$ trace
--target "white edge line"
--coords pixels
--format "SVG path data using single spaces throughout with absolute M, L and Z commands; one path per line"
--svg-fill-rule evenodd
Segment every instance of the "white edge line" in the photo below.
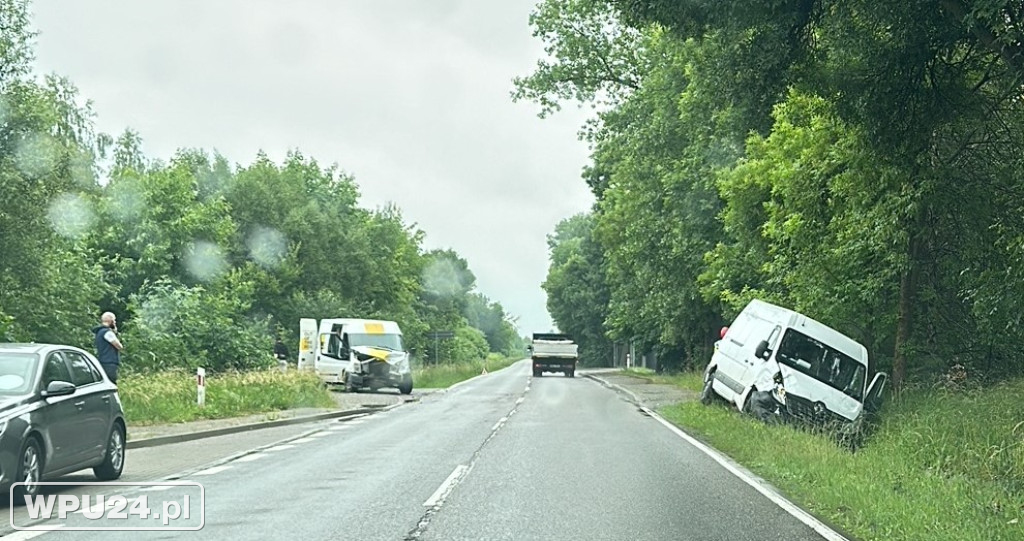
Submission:
M 645 406 L 641 406 L 642 410 L 677 435 L 713 459 L 730 472 L 742 480 L 777 505 L 829 541 L 849 541 L 849 540 L 794 504 L 779 493 L 761 483 L 749 473 L 740 468 L 732 461 L 717 451 L 705 445 Z
M 469 467 L 465 465 L 458 465 L 448 477 L 428 499 L 423 504 L 424 507 L 433 507 L 442 501 L 447 495 L 461 476 Z
M 50 532 L 57 531 L 65 526 L 62 524 L 53 525 L 53 529 L 45 530 L 19 530 L 3 535 L 3 539 L 6 541 L 26 541 Z
M 621 390 L 630 395 L 635 403 L 639 404 L 641 401 L 637 395 L 628 389 L 619 385 L 611 383 L 604 379 L 594 375 L 587 374 L 583 377 L 588 377 L 613 390 L 617 389 Z
M 195 476 L 200 476 L 213 475 L 227 470 L 233 467 L 229 464 L 222 465 L 216 466 L 191 474 Z

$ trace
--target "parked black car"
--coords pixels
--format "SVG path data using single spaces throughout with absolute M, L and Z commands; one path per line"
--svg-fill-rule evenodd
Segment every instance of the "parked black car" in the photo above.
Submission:
M 76 347 L 42 344 L 0 344 L 0 490 L 9 495 L 12 483 L 22 481 L 32 483 L 90 468 L 101 481 L 120 478 L 125 458 L 126 426 L 117 387 L 108 380 L 95 357 Z M 39 485 L 18 485 L 12 503 L 23 503 L 24 496 L 39 493 Z

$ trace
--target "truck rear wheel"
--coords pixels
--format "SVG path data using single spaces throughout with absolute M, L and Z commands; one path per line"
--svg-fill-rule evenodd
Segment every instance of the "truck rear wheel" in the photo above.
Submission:
M 542 371 L 538 370 L 534 369 L 536 370 L 533 370 L 533 377 L 538 377 L 536 378 L 542 377 Z
M 565 375 L 570 378 L 574 378 L 574 376 L 575 370 L 573 369 L 565 372 Z

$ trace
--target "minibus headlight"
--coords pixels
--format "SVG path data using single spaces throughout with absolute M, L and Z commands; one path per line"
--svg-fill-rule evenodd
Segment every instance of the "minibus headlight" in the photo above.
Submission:
M 784 405 L 786 404 L 786 391 L 784 387 L 781 383 L 777 383 L 774 387 L 772 393 L 773 397 L 780 403 Z

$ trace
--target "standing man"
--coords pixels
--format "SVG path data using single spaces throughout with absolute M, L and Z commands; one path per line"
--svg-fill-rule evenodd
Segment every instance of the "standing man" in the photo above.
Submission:
M 101 317 L 101 325 L 94 328 L 94 341 L 97 353 L 97 357 L 101 365 L 111 382 L 117 383 L 118 372 L 120 361 L 120 352 L 123 346 L 116 334 L 116 316 L 111 312 L 104 312 Z
M 274 349 L 274 353 L 275 357 L 279 360 L 287 360 L 288 352 L 287 346 L 285 345 L 280 337 L 277 337 L 275 342 Z

